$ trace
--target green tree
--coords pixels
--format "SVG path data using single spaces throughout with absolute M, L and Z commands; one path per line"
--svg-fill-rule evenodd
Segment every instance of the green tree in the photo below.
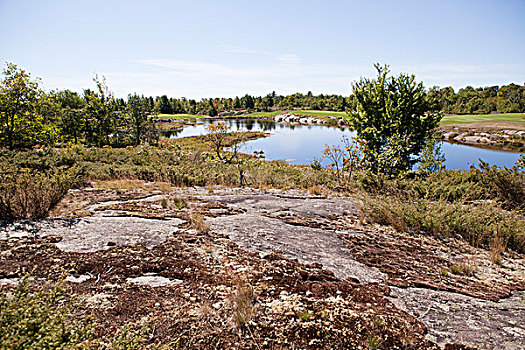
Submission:
M 233 103 L 233 108 L 236 109 L 241 109 L 241 104 L 240 99 L 236 96 Z
M 68 90 L 64 90 L 56 93 L 54 95 L 59 107 L 59 126 L 62 138 L 67 141 L 72 140 L 76 143 L 81 139 L 84 131 L 85 123 L 85 117 L 84 113 L 85 101 L 75 92 Z
M 245 96 L 241 98 L 241 103 L 243 108 L 250 110 L 254 108 L 254 101 L 253 97 L 247 94 Z
M 419 171 L 428 172 L 436 172 L 441 171 L 445 169 L 445 163 L 446 159 L 442 151 L 442 145 L 439 133 L 434 133 L 427 138 L 426 143 L 422 150 L 418 166 Z
M 91 144 L 101 147 L 106 144 L 110 144 L 110 135 L 115 133 L 117 124 L 118 115 L 112 94 L 106 84 L 104 77 L 100 78 L 96 75 L 93 79 L 97 87 L 97 92 L 88 89 L 84 91 L 84 95 L 85 105 L 84 110 L 86 126 L 86 141 Z
M 156 112 L 157 111 L 162 114 L 172 114 L 173 110 L 168 98 L 166 95 L 161 95 L 163 96 L 157 97 L 156 107 L 155 105 Z
M 46 123 L 46 119 L 42 112 L 51 110 L 40 105 L 46 97 L 43 91 L 39 86 L 39 81 L 31 78 L 30 74 L 23 70 L 18 68 L 15 64 L 9 63 L 3 72 L 4 77 L 0 84 L 0 146 L 6 146 L 11 149 L 19 148 L 30 147 L 36 144 L 48 144 L 52 143 L 57 129 L 50 123 Z
M 402 74 L 396 77 L 389 76 L 389 67 L 375 64 L 378 75 L 376 79 L 362 78 L 352 85 L 357 110 L 349 112 L 351 126 L 356 130 L 358 138 L 364 143 L 363 152 L 364 164 L 373 171 L 394 174 L 410 169 L 418 161 L 417 157 L 425 145 L 427 139 L 438 125 L 442 115 L 434 112 L 434 106 L 428 98 L 422 83 L 416 83 L 413 75 Z
M 148 99 L 143 96 L 140 96 L 136 94 L 130 95 L 129 94 L 126 109 L 127 125 L 129 126 L 134 145 L 139 145 L 141 141 L 147 138 L 154 138 L 155 135 L 154 130 L 154 125 L 151 118 L 149 116 L 149 104 Z

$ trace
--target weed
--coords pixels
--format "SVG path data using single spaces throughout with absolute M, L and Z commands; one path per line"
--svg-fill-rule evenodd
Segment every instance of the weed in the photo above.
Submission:
M 313 195 L 322 195 L 326 193 L 326 189 L 318 185 L 315 185 L 308 188 L 308 192 Z
M 0 187 L 0 219 L 23 219 L 42 218 L 46 217 L 49 211 L 64 197 L 68 190 L 80 182 L 81 176 L 79 169 L 75 167 L 67 169 L 63 168 L 48 170 L 44 172 L 38 172 L 31 169 L 15 167 L 17 168 L 8 168 L 0 173 L 2 180 Z
M 101 338 L 96 331 L 102 326 L 91 317 L 76 318 L 71 310 L 72 303 L 66 299 L 66 293 L 63 280 L 59 280 L 54 286 L 48 285 L 36 286 L 27 275 L 19 283 L 12 291 L 0 294 L 0 349 L 28 349 L 32 350 L 41 349 L 107 349 L 109 344 L 113 350 L 128 349 L 166 349 L 173 344 L 164 345 L 150 343 L 155 329 L 150 320 L 125 325 L 112 336 Z
M 167 209 L 168 207 L 168 200 L 165 198 L 164 197 L 161 201 L 161 205 L 163 209 Z
M 312 169 L 317 171 L 322 170 L 322 164 L 320 160 L 316 158 L 314 158 L 312 162 L 311 161 L 310 166 Z
M 451 203 L 442 200 L 432 201 L 426 199 L 414 200 L 407 200 L 381 195 L 363 195 L 363 213 L 369 221 L 387 225 L 392 225 L 395 229 L 409 232 L 430 234 L 438 238 L 444 238 L 461 236 L 472 245 L 486 247 L 503 245 L 502 252 L 507 246 L 520 252 L 525 251 L 525 223 L 517 213 L 503 211 L 497 204 L 489 202 L 471 203 L 473 204 Z M 496 233 L 502 237 L 503 243 L 493 238 Z
M 253 286 L 245 280 L 240 280 L 237 285 L 235 293 L 233 297 L 233 320 L 236 327 L 241 330 L 245 329 L 247 326 L 247 322 L 251 320 L 254 315 L 256 310 L 255 303 L 255 296 Z
M 298 316 L 301 321 L 308 321 L 312 318 L 312 314 L 310 312 L 306 311 L 303 311 L 299 313 Z
M 380 338 L 376 336 L 372 336 L 367 339 L 367 344 L 370 349 L 377 349 L 381 343 Z
M 475 267 L 472 265 L 465 262 L 460 262 L 456 264 L 449 267 L 451 273 L 458 275 L 472 276 L 473 275 L 475 271 Z
M 206 318 L 207 317 L 211 315 L 213 311 L 213 307 L 211 306 L 209 302 L 206 302 L 200 305 L 199 313 L 201 316 Z
M 176 209 L 180 210 L 189 206 L 185 198 L 176 196 L 172 198 L 172 202 Z
M 375 318 L 374 317 L 373 322 L 374 327 L 379 328 L 383 326 L 383 321 L 379 318 Z
M 59 283 L 52 287 L 48 286 L 34 287 L 27 276 L 18 285 L 12 293 L 0 294 L 0 330 L 0 349 L 38 349 L 43 348 L 52 349 L 77 347 L 88 342 L 92 339 L 95 326 L 90 319 L 84 319 L 80 321 L 71 320 L 69 310 L 65 303 L 63 284 Z
M 202 233 L 204 234 L 208 233 L 210 229 L 208 225 L 205 222 L 204 217 L 199 213 L 191 210 L 190 215 L 190 223 L 191 227 L 197 231 L 198 233 Z
M 490 242 L 490 246 L 489 257 L 490 261 L 495 264 L 500 265 L 502 264 L 502 254 L 505 250 L 507 245 L 506 239 L 499 234 L 496 234 L 492 239 Z
M 448 274 L 448 269 L 444 267 L 441 267 L 440 270 L 440 274 L 442 277 L 446 277 Z

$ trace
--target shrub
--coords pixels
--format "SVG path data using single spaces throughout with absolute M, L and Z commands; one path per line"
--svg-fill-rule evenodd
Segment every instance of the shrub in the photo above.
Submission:
M 111 336 L 100 336 L 96 330 L 102 328 L 100 324 L 90 317 L 76 318 L 71 311 L 71 305 L 65 297 L 66 293 L 62 279 L 53 286 L 48 285 L 38 286 L 30 282 L 29 277 L 24 277 L 18 285 L 10 292 L 0 294 L 0 350 L 7 350 L 22 349 L 26 350 L 49 349 L 111 349 L 116 350 L 123 349 L 169 349 L 172 344 L 163 345 L 152 343 L 150 335 L 152 330 L 149 320 L 135 323 L 126 324 Z
M 75 321 L 71 316 L 65 302 L 63 286 L 60 282 L 51 288 L 44 286 L 32 290 L 32 286 L 25 277 L 12 293 L 1 293 L 0 298 L 0 349 L 67 349 L 71 348 L 84 349 L 91 348 L 91 341 L 93 337 L 94 325 L 88 318 L 81 321 Z
M 237 328 L 242 330 L 247 327 L 247 322 L 251 320 L 254 315 L 256 310 L 255 303 L 255 296 L 253 286 L 244 280 L 239 280 L 236 291 L 233 297 L 233 320 Z
M 31 169 L 14 167 L 1 172 L 2 182 L 0 185 L 0 218 L 5 220 L 42 218 L 46 216 L 51 209 L 60 201 L 70 188 L 79 183 L 81 179 L 81 172 L 78 167 L 66 168 L 60 168 L 39 172 Z
M 509 169 L 505 168 L 501 169 L 495 166 L 489 167 L 488 163 L 481 162 L 480 168 L 483 173 L 483 181 L 487 188 L 491 188 L 497 199 L 502 202 L 503 208 L 511 210 L 525 210 L 525 173 L 519 171 L 517 166 Z
M 208 233 L 210 230 L 209 226 L 205 223 L 204 217 L 199 213 L 197 212 L 191 211 L 189 215 L 189 219 L 191 227 L 197 231 L 199 233 Z

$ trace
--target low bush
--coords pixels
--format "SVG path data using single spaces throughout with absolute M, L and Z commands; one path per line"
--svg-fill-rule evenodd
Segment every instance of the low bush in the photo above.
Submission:
M 473 201 L 484 200 L 494 200 L 500 203 L 504 209 L 521 211 L 525 209 L 525 172 L 520 172 L 516 166 L 510 169 L 494 167 L 490 167 L 485 163 L 481 163 L 480 168 L 473 168 L 468 171 L 458 170 L 450 170 L 431 173 L 408 173 L 403 176 L 394 178 L 381 174 L 374 174 L 367 172 L 361 172 L 358 177 L 355 186 L 370 194 L 388 196 L 408 200 L 414 200 L 445 201 L 449 203 L 460 203 L 465 204 Z
M 60 200 L 67 192 L 71 188 L 79 183 L 82 177 L 79 167 L 64 168 L 64 167 L 40 171 L 14 166 L 1 171 L 0 176 L 3 180 L 0 184 L 0 219 L 6 220 L 19 219 L 30 219 L 46 217 L 48 213 Z
M 66 298 L 66 291 L 62 280 L 53 286 L 47 285 L 39 286 L 31 282 L 26 276 L 14 289 L 0 294 L 0 350 L 29 350 L 46 349 L 50 350 L 75 349 L 111 349 L 115 350 L 134 349 L 170 349 L 172 344 L 163 345 L 150 342 L 151 327 L 149 321 L 139 322 L 125 325 L 110 336 L 101 336 L 100 331 L 103 327 L 92 317 L 75 316 L 72 311 L 72 302 Z
M 4 350 L 23 349 L 89 349 L 94 348 L 92 341 L 94 337 L 95 326 L 89 318 L 78 321 L 73 319 L 68 309 L 64 294 L 63 286 L 59 283 L 51 289 L 45 286 L 37 288 L 28 282 L 27 277 L 10 293 L 1 293 L 0 298 L 0 349 Z

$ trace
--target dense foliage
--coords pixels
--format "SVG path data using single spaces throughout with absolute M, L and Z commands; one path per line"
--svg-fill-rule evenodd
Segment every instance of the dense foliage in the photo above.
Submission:
M 428 98 L 422 83 L 416 83 L 413 75 L 402 74 L 397 77 L 389 76 L 388 67 L 375 64 L 378 74 L 376 79 L 363 78 L 359 81 L 353 84 L 353 93 L 356 103 L 356 110 L 350 112 L 350 125 L 356 130 L 358 138 L 363 142 L 363 160 L 365 166 L 375 172 L 392 173 L 408 170 L 415 164 L 428 139 L 438 125 L 441 118 L 441 114 L 435 113 L 433 105 Z
M 4 77 L 0 84 L 0 147 L 6 147 L 10 149 L 19 149 L 32 147 L 36 145 L 54 145 L 62 143 L 80 143 L 101 147 L 105 145 L 119 146 L 136 145 L 143 141 L 153 142 L 157 140 L 148 99 L 137 95 L 129 95 L 127 102 L 121 99 L 116 99 L 109 90 L 103 78 L 95 77 L 96 90 L 87 89 L 81 94 L 67 90 L 46 93 L 41 89 L 39 81 L 32 78 L 30 74 L 9 63 L 3 73 Z
M 511 168 L 499 168 L 482 162 L 479 169 L 474 167 L 468 171 L 449 170 L 430 173 L 424 172 L 402 177 L 393 178 L 380 174 L 361 173 L 354 184 L 363 191 L 364 214 L 372 221 L 390 225 L 400 230 L 428 234 L 442 238 L 461 236 L 475 246 L 481 246 L 492 249 L 501 249 L 510 248 L 520 252 L 525 252 L 525 222 L 522 215 L 525 211 L 525 173 L 520 170 L 524 167 L 519 163 Z
M 229 115 L 236 112 L 245 111 L 249 112 L 258 111 L 301 109 L 341 111 L 355 108 L 356 101 L 354 96 L 330 95 L 313 95 L 310 91 L 306 94 L 298 93 L 285 96 L 273 92 L 265 96 L 255 96 L 247 95 L 233 98 L 207 98 L 199 101 L 183 98 L 169 98 L 165 95 L 148 99 L 151 109 L 163 114 L 195 114 L 215 116 L 220 115 Z M 474 88 L 470 86 L 460 89 L 456 92 L 451 86 L 442 88 L 435 86 L 429 89 L 428 93 L 439 111 L 446 114 L 485 114 L 493 112 L 501 113 L 518 112 L 525 112 L 525 85 L 508 84 L 510 85 Z
M 103 77 L 94 76 L 95 89 L 86 89 L 81 93 L 66 90 L 45 92 L 41 87 L 40 81 L 15 65 L 8 63 L 3 72 L 3 78 L 0 82 L 0 147 L 6 147 L 10 149 L 20 149 L 32 147 L 36 145 L 52 145 L 70 143 L 81 143 L 87 145 L 100 147 L 106 145 L 118 147 L 143 143 L 157 144 L 159 136 L 154 123 L 155 114 L 178 114 L 224 116 L 260 111 L 291 110 L 295 109 L 341 111 L 355 112 L 358 104 L 356 93 L 346 97 L 339 95 L 313 95 L 310 91 L 306 94 L 298 93 L 286 96 L 278 95 L 274 92 L 264 96 L 254 96 L 248 95 L 232 98 L 205 98 L 199 101 L 183 98 L 169 98 L 165 95 L 155 97 L 148 97 L 131 94 L 125 99 L 115 97 L 108 88 Z M 469 86 L 456 92 L 451 88 L 432 88 L 429 92 L 419 91 L 425 94 L 437 109 L 445 113 L 525 112 L 525 86 L 511 84 L 507 86 L 475 89 Z
M 351 104 L 351 98 L 344 97 L 340 95 L 325 95 L 321 94 L 316 96 L 309 92 L 305 94 L 298 93 L 289 96 L 277 95 L 275 91 L 265 96 L 253 96 L 246 94 L 245 96 L 232 98 L 206 98 L 199 101 L 183 98 L 179 99 L 173 98 L 169 98 L 165 95 L 156 98 L 154 103 L 153 98 L 149 99 L 151 108 L 159 113 L 164 114 L 194 114 L 214 116 L 226 115 L 230 115 L 236 112 L 249 112 L 260 111 L 283 110 L 298 108 L 316 110 L 345 111 Z
M 119 329 L 111 336 L 100 337 L 98 329 L 102 327 L 99 320 L 92 317 L 84 317 L 74 314 L 70 297 L 71 291 L 67 290 L 62 279 L 54 285 L 42 285 L 26 276 L 19 282 L 13 290 L 0 294 L 0 350 L 37 350 L 41 349 L 54 350 L 77 349 L 110 349 L 114 350 L 133 349 L 172 349 L 172 343 L 162 345 L 151 341 L 152 330 L 148 320 L 126 325 Z
M 455 92 L 452 87 L 438 88 L 440 87 L 432 87 L 429 91 L 429 95 L 434 101 L 441 112 L 449 114 L 485 114 L 497 112 L 498 113 L 520 113 L 525 112 L 525 85 L 510 84 L 505 86 L 496 86 L 475 88 L 468 86 Z

